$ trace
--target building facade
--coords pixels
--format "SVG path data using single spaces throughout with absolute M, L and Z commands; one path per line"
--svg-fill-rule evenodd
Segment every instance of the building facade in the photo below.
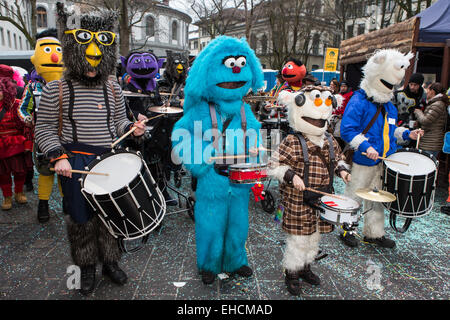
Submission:
M 30 50 L 31 47 L 28 41 L 22 32 L 10 22 L 6 21 L 0 21 L 0 51 L 19 51 Z M 31 6 L 29 0 L 0 0 L 0 16 L 8 17 L 20 24 L 18 17 L 16 15 L 17 10 L 16 5 L 17 3 L 20 7 L 20 11 L 21 15 L 25 20 L 28 30 L 30 30 L 31 22 L 30 18 Z
M 133 27 L 130 44 L 131 50 L 152 50 L 158 56 L 166 56 L 166 50 L 170 50 L 174 52 L 189 53 L 189 28 L 192 18 L 187 14 L 181 11 L 171 7 L 169 1 L 164 1 L 160 4 L 156 4 L 154 8 L 151 12 L 146 13 L 141 21 Z

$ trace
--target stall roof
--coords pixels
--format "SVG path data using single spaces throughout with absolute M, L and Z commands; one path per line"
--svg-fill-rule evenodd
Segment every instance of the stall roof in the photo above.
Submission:
M 379 49 L 385 49 L 389 48 L 396 49 L 404 53 L 408 53 L 412 49 L 415 29 L 418 18 L 414 17 L 407 20 L 379 30 L 374 31 L 345 40 L 341 42 L 340 51 L 340 65 L 344 65 L 365 62 L 373 52 Z
M 420 17 L 420 21 L 419 42 L 445 42 L 446 39 L 450 39 L 450 0 L 439 0 L 428 8 L 415 16 Z

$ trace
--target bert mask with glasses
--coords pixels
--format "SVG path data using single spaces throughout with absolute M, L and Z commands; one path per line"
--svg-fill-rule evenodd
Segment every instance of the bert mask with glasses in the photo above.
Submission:
M 113 44 L 115 40 L 116 34 L 110 31 L 102 31 L 94 32 L 89 30 L 83 29 L 74 29 L 65 31 L 65 34 L 72 34 L 76 42 L 83 45 L 89 44 L 86 50 L 86 59 L 93 68 L 99 65 L 102 59 L 102 53 L 99 47 L 95 41 L 93 41 L 94 37 L 102 46 L 109 46 Z

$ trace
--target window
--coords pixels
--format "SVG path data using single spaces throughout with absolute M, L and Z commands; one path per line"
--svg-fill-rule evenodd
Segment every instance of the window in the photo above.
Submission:
M 21 36 L 19 36 L 19 40 L 20 50 L 23 50 L 22 40 Z
M 5 46 L 5 43 L 4 30 L 1 26 L 0 28 L 0 29 L 1 45 L 4 46 Z
M 11 36 L 10 31 L 7 31 L 8 45 L 9 49 L 10 48 L 12 47 L 11 42 Z
M 37 13 L 37 27 L 40 28 L 46 28 L 47 26 L 47 13 L 46 9 L 42 7 L 38 7 L 36 11 Z
M 178 39 L 178 25 L 176 21 L 173 21 L 172 24 L 172 40 L 177 41 Z
M 250 47 L 254 50 L 256 51 L 257 47 L 257 39 L 255 34 L 252 34 L 250 37 Z
M 314 55 L 318 55 L 319 53 L 320 36 L 319 34 L 315 34 L 313 37 L 312 48 L 312 54 Z
M 353 25 L 348 25 L 347 28 L 346 36 L 347 40 L 348 38 L 352 38 L 353 36 Z
M 264 34 L 261 39 L 261 51 L 263 55 L 267 54 L 268 39 L 266 35 Z
M 365 24 L 358 24 L 357 33 L 357 35 L 360 35 L 365 33 Z
M 198 41 L 194 41 L 194 49 L 198 49 Z
M 17 44 L 17 37 L 15 33 L 13 34 L 14 42 L 14 49 L 18 50 L 16 49 L 18 49 Z
M 147 37 L 151 37 L 155 36 L 155 21 L 153 17 L 149 16 L 147 16 L 146 19 L 146 35 Z

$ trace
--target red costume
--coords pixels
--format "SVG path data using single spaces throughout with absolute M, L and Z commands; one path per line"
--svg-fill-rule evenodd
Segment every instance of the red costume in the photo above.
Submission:
M 24 152 L 32 150 L 31 132 L 20 119 L 18 115 L 19 100 L 15 99 L 16 91 L 15 85 L 10 78 L 0 78 L 0 92 L 2 92 L 2 100 L 0 100 L 0 114 L 2 114 L 0 125 L 0 186 L 3 192 L 5 198 L 12 196 L 12 183 L 11 174 L 14 174 L 15 190 L 16 195 L 23 192 L 23 185 L 25 181 L 26 172 L 31 169 L 33 165 L 31 156 L 31 152 Z
M 301 61 L 290 57 L 282 69 L 282 78 L 286 81 L 288 85 L 288 89 L 292 91 L 298 91 L 303 85 L 302 81 L 306 74 L 306 68 Z

